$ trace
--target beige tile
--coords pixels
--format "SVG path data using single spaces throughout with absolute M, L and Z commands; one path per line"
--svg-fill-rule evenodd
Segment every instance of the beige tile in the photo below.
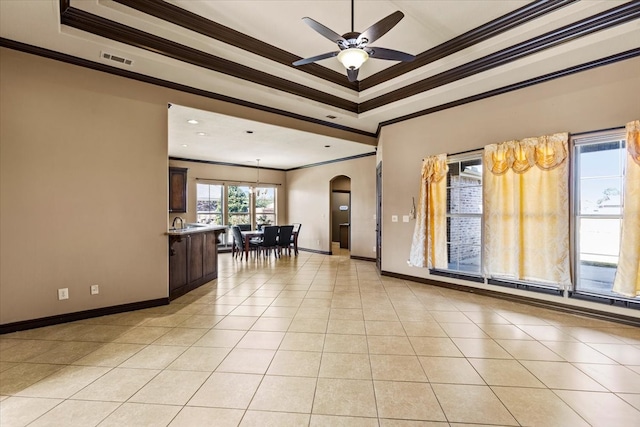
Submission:
M 606 393 L 579 391 L 556 390 L 555 393 L 592 426 L 601 426 L 605 427 L 614 426 L 629 426 L 640 425 L 640 411 L 634 408 L 626 402 L 613 394 Z
M 480 324 L 479 327 L 490 337 L 494 339 L 515 340 L 533 340 L 533 338 L 527 334 L 521 329 L 515 325 L 503 324 Z
M 369 355 L 363 354 L 339 353 L 323 353 L 318 377 L 329 378 L 371 379 L 371 367 L 369 361 Z
M 19 397 L 10 397 L 1 401 L 0 410 L 0 425 L 3 427 L 20 427 L 25 426 L 41 416 L 62 402 L 64 400 L 58 399 Z
M 606 365 L 596 364 L 578 363 L 573 365 L 608 389 L 613 392 L 628 393 L 640 393 L 640 375 L 632 370 L 620 365 Z
M 458 357 L 463 357 L 463 355 L 450 338 L 432 337 L 408 337 L 417 355 L 424 356 Z
M 168 425 L 180 410 L 181 406 L 131 403 L 124 403 L 103 421 L 99 427 L 145 426 Z
M 144 345 L 123 343 L 109 343 L 104 345 L 95 351 L 73 362 L 74 365 L 93 366 L 99 366 L 114 367 L 119 365 L 144 348 Z
M 458 311 L 431 311 L 430 313 L 433 318 L 440 324 L 445 323 L 458 323 L 469 324 L 470 327 L 473 322 L 463 313 Z
M 390 336 L 367 336 L 367 340 L 370 354 L 404 355 L 415 355 L 416 353 L 408 337 Z
M 144 326 L 157 327 L 175 327 L 187 320 L 192 314 L 164 314 L 157 317 L 152 318 L 143 324 Z
M 182 354 L 189 347 L 179 346 L 171 346 L 149 345 L 118 366 L 128 368 L 164 369 Z
M 15 394 L 22 396 L 29 397 L 60 398 L 68 398 L 109 371 L 109 368 L 101 367 L 68 366 L 59 370 L 30 386 Z
M 361 335 L 365 335 L 365 324 L 363 320 L 352 320 L 334 319 L 330 319 L 328 323 L 327 329 L 327 333 L 338 334 Z
M 13 342 L 12 345 L 4 349 L 0 353 L 0 360 L 10 362 L 22 362 L 33 358 L 41 354 L 52 350 L 62 344 L 61 342 L 57 341 L 31 340 L 20 340 L 20 342 Z
M 377 412 L 374 394 L 373 384 L 371 380 L 360 380 L 340 379 L 318 378 L 312 413 L 314 414 L 337 415 L 343 415 L 361 417 L 377 417 Z
M 318 377 L 322 353 L 318 352 L 296 351 L 278 351 L 275 355 L 266 374 L 273 375 L 308 377 Z
M 132 329 L 115 339 L 113 342 L 118 343 L 145 344 L 149 344 L 156 340 L 171 330 L 171 328 L 163 327 L 153 327 L 141 326 Z
M 464 358 L 438 357 L 430 357 L 420 356 L 419 360 L 427 376 L 429 382 L 434 383 L 463 384 L 471 384 L 486 385 L 485 381 L 480 376 L 469 362 Z
M 6 362 L 0 361 L 0 373 L 10 369 L 21 364 L 18 362 Z
M 623 344 L 624 342 L 612 335 L 607 333 L 600 330 L 596 330 L 592 328 L 587 328 L 581 326 L 577 327 L 561 327 L 562 331 L 584 343 L 600 343 L 619 344 Z
M 427 378 L 422 367 L 419 362 L 417 356 L 395 355 L 370 355 L 373 379 L 378 380 L 403 381 L 426 382 Z
M 205 381 L 210 374 L 207 372 L 183 371 L 162 371 L 128 400 L 132 402 L 171 405 L 185 405 Z
M 449 422 L 454 423 L 495 424 L 506 426 L 514 426 L 518 424 L 505 407 L 498 399 L 490 388 L 486 386 L 470 385 L 432 384 L 432 387 L 439 402 Z
M 608 344 L 592 343 L 594 344 L 589 344 L 589 346 L 613 360 L 621 364 L 630 365 L 635 365 L 640 366 L 640 348 L 638 348 L 628 344 Z
M 98 379 L 72 396 L 73 399 L 84 400 L 119 402 L 123 402 L 127 400 L 143 387 L 159 373 L 160 370 L 140 369 L 115 368 Z
M 492 325 L 505 324 L 511 324 L 508 320 L 496 313 L 492 311 L 477 311 L 473 312 L 463 311 L 466 317 L 467 317 L 475 323 L 484 328 L 484 326 L 494 324 Z
M 580 390 L 589 391 L 607 391 L 604 387 L 568 362 L 536 361 L 531 361 L 521 360 L 520 362 L 534 375 L 548 387 L 554 389 Z
M 215 329 L 234 330 L 239 330 L 246 331 L 250 329 L 257 320 L 259 318 L 256 316 L 228 316 L 219 322 L 214 326 Z
M 488 385 L 503 386 L 514 386 L 538 388 L 545 387 L 542 383 L 523 366 L 517 360 L 485 359 L 468 359 L 471 364 L 482 377 Z
M 75 400 L 66 400 L 48 412 L 31 424 L 29 426 L 40 427 L 47 426 L 56 427 L 60 426 L 71 427 L 76 426 L 81 427 L 97 425 L 99 423 L 116 409 L 121 404 L 113 402 L 102 402 Z
M 266 375 L 262 381 L 249 407 L 252 410 L 259 410 L 283 412 L 306 413 L 310 413 L 312 407 L 316 385 L 316 378 L 292 377 L 272 376 Z
M 544 345 L 537 341 L 523 340 L 505 340 L 500 339 L 495 340 L 516 359 L 525 360 L 559 361 L 563 361 L 564 359 Z
M 312 414 L 309 426 L 314 427 L 377 427 L 379 426 L 377 418 L 350 417 L 344 416 L 318 415 Z
M 190 346 L 200 339 L 207 331 L 203 329 L 189 328 L 175 327 L 152 343 L 155 345 L 174 346 Z
M 267 317 L 260 317 L 254 324 L 250 330 L 260 331 L 286 332 L 291 324 L 292 320 L 291 318 Z
M 29 386 L 63 368 L 63 365 L 25 363 L 15 364 L 12 368 L 0 373 L 0 395 L 13 395 L 23 390 Z
M 640 411 L 640 394 L 639 394 L 618 393 L 617 395 L 635 408 Z
M 250 373 L 259 374 L 265 374 L 275 354 L 275 350 L 253 349 L 241 349 L 237 348 L 232 350 L 222 363 L 218 366 L 217 371 L 222 372 Z
M 244 411 L 235 409 L 211 408 L 197 407 L 184 407 L 173 420 L 168 427 L 182 427 L 205 426 L 210 425 L 214 419 L 216 427 L 234 427 L 238 426 L 243 416 Z
M 219 330 L 213 329 L 204 334 L 200 339 L 193 344 L 194 346 L 213 347 L 233 348 L 242 338 L 245 334 L 245 331 L 227 330 Z
M 589 427 L 589 424 L 577 414 L 574 410 L 561 400 L 551 390 L 514 387 L 491 387 L 497 396 L 521 425 L 546 427 L 554 425 L 558 426 L 585 427 Z
M 445 422 L 419 421 L 408 420 L 386 419 L 380 419 L 380 427 L 449 427 L 450 424 Z M 463 426 L 462 424 L 451 424 L 451 425 L 456 427 Z M 484 426 L 478 425 L 468 426 L 471 427 L 482 427 Z
M 402 323 L 398 321 L 384 321 L 368 320 L 364 322 L 367 335 L 383 335 L 402 336 L 406 336 L 406 334 Z
M 303 303 L 300 308 L 296 314 L 295 318 L 313 318 L 326 320 L 329 319 L 330 313 L 330 306 L 324 306 L 330 304 L 330 302 L 325 300 L 309 300 L 313 302 L 313 306 L 309 306 L 312 304 L 307 304 Z
M 518 327 L 530 336 L 537 340 L 550 341 L 560 341 L 577 342 L 577 339 L 563 332 L 555 326 L 547 325 L 519 325 Z
M 566 361 L 580 363 L 591 363 L 614 364 L 617 363 L 610 358 L 586 344 L 577 342 L 566 342 L 544 341 L 541 343 L 550 349 L 555 353 L 559 355 Z
M 289 327 L 288 332 L 297 332 L 316 333 L 320 333 L 324 334 L 327 329 L 327 325 L 328 321 L 326 319 L 322 319 L 294 318 L 294 319 Z
M 433 322 L 424 322 L 406 321 L 402 321 L 402 324 L 408 336 L 423 337 L 447 337 L 446 333 L 437 323 Z
M 69 342 L 63 342 L 58 346 L 44 353 L 42 353 L 28 360 L 29 363 L 40 363 L 63 364 L 69 364 L 94 351 L 103 346 L 103 343 L 87 342 L 77 342 L 71 341 Z
M 322 333 L 289 332 L 287 332 L 279 348 L 281 350 L 289 350 L 310 351 L 315 352 L 323 350 L 325 335 Z
M 223 373 L 214 372 L 206 381 L 189 401 L 188 406 L 195 406 L 246 409 L 251 401 L 263 377 L 262 375 Z
M 286 318 L 292 319 L 298 311 L 298 306 L 291 307 L 275 306 L 271 306 L 265 310 L 262 315 L 261 318 L 269 317 Z
M 183 370 L 204 371 L 213 372 L 232 349 L 227 348 L 207 347 L 190 347 L 170 364 L 166 369 L 173 370 Z
M 351 335 L 327 334 L 325 338 L 324 347 L 324 352 L 341 353 L 368 353 L 368 344 L 366 336 L 362 335 Z
M 459 338 L 452 338 L 452 340 L 464 355 L 466 358 L 485 358 L 506 359 L 510 359 L 513 357 L 506 351 L 495 341 L 491 339 Z
M 362 309 L 358 308 L 331 308 L 330 313 L 330 319 L 335 320 L 364 320 Z
M 382 418 L 389 418 L 415 420 L 446 421 L 446 419 L 442 410 L 429 384 L 425 383 L 402 382 L 386 381 L 374 381 L 375 392 L 378 411 L 378 416 Z
M 242 427 L 270 427 L 301 426 L 305 426 L 309 425 L 309 414 L 292 413 L 284 412 L 276 412 L 258 411 L 248 410 L 239 425 Z
M 278 348 L 285 335 L 285 332 L 257 331 L 248 331 L 236 346 L 236 348 L 266 349 L 275 350 Z

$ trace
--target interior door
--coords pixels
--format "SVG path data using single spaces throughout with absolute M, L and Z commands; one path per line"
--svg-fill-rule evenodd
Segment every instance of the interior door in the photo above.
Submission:
M 382 198 L 382 161 L 377 165 L 376 172 L 376 195 L 377 199 L 376 214 L 376 265 L 379 272 L 381 271 L 381 238 Z

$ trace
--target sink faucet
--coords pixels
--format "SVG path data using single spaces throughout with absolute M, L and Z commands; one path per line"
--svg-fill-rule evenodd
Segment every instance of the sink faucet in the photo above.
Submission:
M 182 217 L 178 216 L 174 218 L 172 225 L 173 228 L 176 228 L 176 221 L 179 220 L 180 220 L 181 225 L 180 229 L 184 228 L 184 219 Z

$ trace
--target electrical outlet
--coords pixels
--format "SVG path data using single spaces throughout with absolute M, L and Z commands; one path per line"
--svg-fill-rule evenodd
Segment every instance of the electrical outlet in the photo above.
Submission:
M 373 246 L 372 250 L 374 251 L 372 252 L 376 252 L 376 246 Z
M 403 215 L 403 221 L 404 223 L 408 223 L 409 221 L 409 215 Z
M 90 293 L 91 295 L 95 295 L 99 294 L 99 285 L 91 285 L 90 289 Z
M 391 218 L 392 222 L 398 222 L 398 216 L 396 215 L 392 215 Z
M 68 288 L 61 288 L 59 289 L 58 290 L 58 300 L 65 300 L 69 298 L 69 293 Z

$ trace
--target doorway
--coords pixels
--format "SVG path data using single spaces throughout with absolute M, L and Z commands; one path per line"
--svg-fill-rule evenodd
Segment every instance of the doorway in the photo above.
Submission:
M 337 254 L 350 251 L 351 243 L 351 181 L 349 177 L 343 175 L 332 178 L 331 182 L 331 235 L 331 250 L 332 254 Z

